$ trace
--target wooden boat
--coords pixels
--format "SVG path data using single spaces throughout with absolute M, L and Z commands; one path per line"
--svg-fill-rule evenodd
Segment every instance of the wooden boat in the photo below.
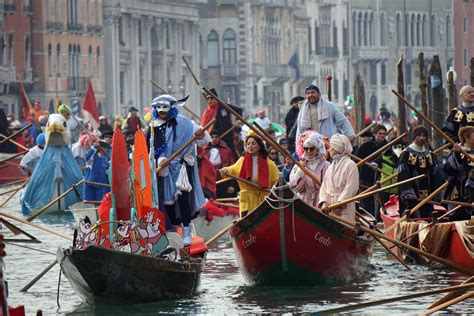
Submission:
M 291 202 L 278 203 L 265 201 L 252 212 L 231 227 L 229 233 L 232 239 L 235 253 L 244 277 L 252 284 L 259 285 L 319 285 L 350 281 L 366 274 L 373 249 L 374 241 L 372 237 L 366 235 L 358 236 L 357 231 L 317 211 L 294 196 Z M 294 194 L 285 186 L 280 192 L 287 198 Z M 276 195 L 272 192 L 271 199 L 277 199 Z
M 435 255 L 451 261 L 459 266 L 474 270 L 474 248 L 469 243 L 469 239 L 474 240 L 474 222 L 472 221 L 461 221 L 441 223 L 434 224 L 431 228 L 425 228 L 423 235 L 429 233 L 438 234 L 435 236 L 428 237 L 438 242 L 442 241 L 443 244 Z M 380 213 L 386 230 L 390 226 L 399 218 L 399 205 L 398 196 L 393 195 L 385 205 L 385 208 Z M 397 231 L 399 227 L 387 232 L 387 235 L 393 238 L 397 238 Z M 411 223 L 426 224 L 426 219 L 413 219 Z M 444 210 L 444 208 L 436 205 L 434 209 Z M 431 252 L 427 247 L 423 245 L 423 250 Z M 419 237 L 415 241 L 416 245 L 419 246 Z M 407 225 L 402 223 L 400 226 Z M 425 259 L 420 262 L 426 262 Z M 468 250 L 471 246 L 471 251 Z
M 18 167 L 22 157 L 14 158 L 5 162 L 0 165 L 0 185 L 8 184 L 15 181 L 27 178 L 27 175 L 21 173 L 19 167 Z M 7 159 L 18 154 L 0 153 L 0 161 Z
M 149 257 L 92 245 L 82 249 L 73 248 L 63 249 L 58 249 L 57 258 L 62 270 L 77 294 L 87 303 L 91 304 L 120 302 L 139 303 L 154 302 L 166 299 L 173 299 L 191 296 L 195 294 L 200 283 L 200 276 L 204 269 L 206 251 L 201 253 L 182 262 L 172 261 L 159 257 Z

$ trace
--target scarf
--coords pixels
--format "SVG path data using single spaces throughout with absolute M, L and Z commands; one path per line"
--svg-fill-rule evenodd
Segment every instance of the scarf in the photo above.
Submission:
M 305 101 L 301 106 L 299 115 L 300 119 L 299 124 L 301 132 L 305 131 L 309 129 L 319 131 L 319 115 L 318 110 L 322 105 L 322 98 L 320 98 L 317 104 L 312 104 L 308 102 L 310 101 Z
M 218 102 L 214 102 L 213 104 L 207 106 L 209 107 L 205 110 L 201 119 L 201 126 L 204 126 L 213 119 L 217 118 L 216 117 L 217 111 L 219 106 Z M 212 124 L 208 129 L 208 133 L 209 131 L 210 133 L 213 128 Z
M 259 152 L 258 157 L 258 185 L 262 188 L 269 188 L 269 171 L 267 159 L 265 159 Z M 252 177 L 253 161 L 251 154 L 246 153 L 243 162 L 239 177 L 243 178 L 243 179 L 251 181 Z

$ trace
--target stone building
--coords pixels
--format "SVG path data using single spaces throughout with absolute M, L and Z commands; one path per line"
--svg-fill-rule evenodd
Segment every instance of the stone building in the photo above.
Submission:
M 269 110 L 271 118 L 276 121 L 283 117 L 287 110 L 291 96 L 300 92 L 304 82 L 311 82 L 315 75 L 314 65 L 309 65 L 309 58 L 307 36 L 309 22 L 302 0 L 269 1 L 246 1 L 210 0 L 200 11 L 200 42 L 202 46 L 202 58 L 201 62 L 204 81 L 209 87 L 215 87 L 222 98 L 253 113 L 262 108 Z
M 32 9 L 30 1 L 26 0 L 9 0 L 11 1 L 0 0 L 0 106 L 7 113 L 12 112 L 17 115 L 21 113 L 21 108 L 19 94 L 20 81 L 22 82 L 27 92 L 31 91 L 33 81 L 32 58 L 32 44 L 31 23 Z
M 198 10 L 201 5 L 205 4 L 206 0 L 178 0 L 174 1 L 154 0 L 127 1 L 111 0 L 104 0 L 104 15 L 105 25 L 104 29 L 106 62 L 105 66 L 107 93 L 106 105 L 108 113 L 125 114 L 129 105 L 133 105 L 143 113 L 144 108 L 149 106 L 152 98 L 162 93 L 159 89 L 152 87 L 150 80 L 156 81 L 162 89 L 179 98 L 189 94 L 188 107 L 197 111 L 201 98 L 200 89 L 193 80 L 181 57 L 186 58 L 196 75 L 199 76 L 199 63 L 200 59 L 198 25 L 199 14 Z
M 456 84 L 458 89 L 463 86 L 470 83 L 470 78 L 471 74 L 470 69 L 470 62 L 471 58 L 474 58 L 474 43 L 473 39 L 474 29 L 474 0 L 453 0 L 454 20 L 454 29 L 455 63 L 455 69 L 457 76 Z
M 439 55 L 444 75 L 454 62 L 453 23 L 452 1 L 437 0 L 398 1 L 388 0 L 348 0 L 350 21 L 350 62 L 352 67 L 348 82 L 353 83 L 357 72 L 361 74 L 365 84 L 366 110 L 373 118 L 378 112 L 380 107 L 387 107 L 396 110 L 397 99 L 390 91 L 396 88 L 397 77 L 396 64 L 402 54 L 405 59 L 404 75 L 405 83 L 405 96 L 416 104 L 420 104 L 418 60 L 418 53 L 423 51 L 427 70 L 433 55 Z
M 61 103 L 71 105 L 74 112 L 80 112 L 89 80 L 91 79 L 100 113 L 107 113 L 103 107 L 105 96 L 104 71 L 104 52 L 103 35 L 102 0 L 43 0 L 41 1 L 31 1 L 33 16 L 32 27 L 33 31 L 32 40 L 34 78 L 33 91 L 29 96 L 31 100 L 38 100 L 42 102 L 43 108 L 48 109 L 50 113 L 55 111 L 55 101 L 57 97 Z

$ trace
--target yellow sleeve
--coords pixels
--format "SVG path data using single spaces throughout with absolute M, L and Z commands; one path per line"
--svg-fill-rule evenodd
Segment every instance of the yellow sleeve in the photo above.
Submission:
M 232 165 L 226 168 L 228 173 L 235 176 L 239 176 L 240 174 L 241 169 L 243 164 L 243 161 L 244 157 L 240 157 L 238 161 Z
M 272 160 L 268 159 L 267 158 L 269 170 L 269 182 L 271 186 L 275 185 L 277 182 L 279 178 L 279 171 L 276 165 Z

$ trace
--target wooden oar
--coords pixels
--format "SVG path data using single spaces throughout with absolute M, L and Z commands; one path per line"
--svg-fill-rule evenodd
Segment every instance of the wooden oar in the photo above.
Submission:
M 357 163 L 358 168 L 359 167 L 365 163 L 368 162 L 379 155 L 381 153 L 387 149 L 391 147 L 401 140 L 401 139 L 407 135 L 407 133 L 403 133 L 398 137 L 389 142 L 385 145 L 380 148 L 376 151 L 368 156 L 364 158 Z
M 402 217 L 398 218 L 390 227 L 386 229 L 384 233 L 388 233 L 389 232 L 396 227 L 402 222 L 406 220 L 409 216 L 413 214 L 418 210 L 430 200 L 440 193 L 443 189 L 444 190 L 448 183 L 448 181 L 447 180 L 444 184 L 439 187 L 434 191 L 427 197 L 413 208 L 405 213 Z
M 360 199 L 366 198 L 371 196 L 377 193 L 392 189 L 401 185 L 415 181 L 424 177 L 426 176 L 423 174 L 418 176 L 399 182 L 382 188 L 359 194 L 353 197 L 340 202 L 338 202 L 327 207 L 328 210 L 330 210 L 338 208 L 342 206 Z
M 317 312 L 323 315 L 336 314 L 340 314 L 352 310 L 358 309 L 395 302 L 426 296 L 432 295 L 454 291 L 459 290 L 465 290 L 469 289 L 474 288 L 474 284 L 468 284 L 464 285 L 461 285 L 440 289 L 424 291 L 416 293 L 404 295 L 390 297 L 383 299 L 377 300 L 361 303 L 348 305 L 332 309 Z
M 229 181 L 233 179 L 231 178 L 223 178 L 223 179 L 216 181 L 216 185 L 224 183 Z
M 363 129 L 355 135 L 355 139 L 356 139 L 362 135 L 367 131 L 371 129 L 371 128 L 377 124 L 378 123 L 374 122 L 372 123 L 368 126 Z
M 25 219 L 0 211 L 0 216 L 3 216 L 9 218 L 27 225 L 29 225 L 36 228 L 55 235 L 68 240 L 72 241 L 72 238 L 58 232 L 51 230 L 47 228 L 30 222 L 25 220 Z
M 236 128 L 240 126 L 240 124 L 238 123 L 234 124 L 233 124 L 231 128 L 230 128 L 221 135 L 220 134 L 220 138 L 224 138 L 225 136 L 231 132 Z M 249 115 L 248 115 L 243 119 L 246 119 L 246 121 L 249 117 Z
M 9 141 L 9 140 L 25 130 L 31 127 L 32 125 L 30 122 L 29 124 L 17 131 L 5 138 L 1 140 L 0 139 L 0 144 L 2 144 L 7 141 Z
M 27 178 L 20 187 L 16 188 L 12 194 L 4 201 L 3 202 L 0 206 L 0 208 L 5 206 L 17 193 L 25 187 L 29 180 L 29 178 Z
M 392 174 L 384 170 L 379 168 L 379 167 L 373 165 L 369 162 L 365 162 L 364 165 L 367 166 L 377 172 L 382 173 L 388 176 L 389 176 L 391 175 Z M 349 154 L 349 157 L 358 162 L 362 160 L 362 159 L 352 154 Z
M 22 151 L 24 152 L 17 153 L 7 158 L 0 161 L 0 165 L 8 161 L 16 158 L 20 156 L 25 155 L 28 151 L 28 150 L 26 151 Z
M 167 165 L 174 159 L 184 150 L 194 142 L 197 138 L 197 136 L 196 135 L 192 135 L 194 136 L 183 145 L 174 152 L 170 157 L 166 159 L 164 164 L 165 166 Z M 216 120 L 217 119 L 213 119 L 201 128 L 205 132 L 209 126 L 211 126 Z M 159 172 L 164 168 L 162 166 L 158 166 L 157 171 L 158 172 Z
M 443 151 L 445 149 L 450 148 L 448 147 L 453 146 L 449 143 L 446 144 L 436 149 L 432 152 L 434 155 L 438 154 L 438 153 Z
M 210 239 L 206 242 L 206 247 L 208 247 L 215 242 L 227 232 L 235 223 L 231 223 Z
M 213 203 L 217 205 L 222 206 L 234 208 L 239 208 L 239 205 L 237 204 L 227 203 L 215 201 Z
M 185 105 L 183 105 L 181 106 L 199 121 L 198 122 L 202 121 L 201 120 L 201 118 Z M 156 82 L 152 80 L 149 81 L 152 83 L 153 87 L 154 86 L 163 92 L 163 93 L 168 94 L 170 94 L 165 90 Z
M 223 202 L 227 202 L 238 201 L 239 199 L 239 197 L 231 197 L 227 198 L 217 198 L 212 201 Z
M 353 228 L 361 230 L 370 234 L 389 241 L 411 251 L 440 263 L 457 271 L 470 275 L 474 275 L 474 269 L 467 268 L 460 266 L 453 262 L 443 258 L 439 257 L 427 252 L 400 241 L 375 230 L 359 225 L 355 222 L 338 216 L 333 214 L 329 214 L 330 217 Z M 315 209 L 322 212 L 319 208 Z
M 399 241 L 405 242 L 406 241 L 420 232 L 428 228 L 433 226 L 434 224 L 438 223 L 439 220 L 450 215 L 462 207 L 463 206 L 458 206 L 438 218 L 437 218 L 424 227 L 420 229 L 406 237 Z M 394 245 L 390 247 L 390 249 L 396 246 Z
M 442 304 L 451 300 L 461 295 L 466 291 L 464 290 L 456 290 L 458 291 L 453 291 L 445 295 L 445 296 L 438 300 L 428 307 L 428 309 L 431 309 Z M 471 276 L 471 277 L 462 283 L 462 285 L 469 284 L 474 284 L 474 276 Z
M 235 180 L 239 181 L 255 188 L 261 191 L 270 192 L 270 190 L 265 188 L 262 188 L 257 184 L 250 181 L 234 175 L 227 173 L 226 172 L 226 176 Z
M 74 190 L 86 180 L 82 179 L 71 187 L 58 197 L 54 199 L 48 203 L 39 210 L 34 213 L 27 218 L 26 220 L 29 222 L 30 222 L 34 219 L 40 215 L 49 207 L 68 194 Z
M 398 173 L 396 172 L 388 177 L 368 188 L 359 194 L 363 194 L 374 190 L 381 187 L 381 186 L 397 177 L 398 175 Z
M 26 285 L 21 289 L 20 288 L 20 292 L 26 292 L 41 278 L 52 268 L 58 263 L 57 259 L 56 259 L 53 261 L 44 269 L 34 278 Z
M 301 162 L 301 161 L 296 160 L 296 159 L 289 151 L 285 149 L 261 127 L 258 123 L 254 122 L 253 125 L 260 131 L 267 143 L 270 143 L 272 147 L 273 147 L 283 155 L 291 160 L 312 180 L 314 184 L 320 187 L 321 183 L 317 177 L 304 166 Z
M 17 142 L 12 139 L 9 139 L 9 143 L 10 142 L 23 149 L 24 150 L 28 151 L 30 149 L 26 147 L 25 146 Z M 4 136 L 6 135 L 0 133 L 0 136 L 4 138 L 7 138 L 7 136 Z
M 413 105 L 408 102 L 405 98 L 396 91 L 392 89 L 392 92 L 401 100 L 420 117 L 434 129 L 448 142 L 453 146 L 457 144 L 455 142 L 446 134 L 424 114 L 416 109 Z M 464 154 L 470 161 L 474 162 L 474 155 L 467 153 L 461 146 L 460 151 L 460 152 Z
M 395 254 L 379 237 L 375 236 L 374 235 L 374 239 L 383 247 L 398 261 L 408 270 L 410 271 L 411 269 L 404 261 L 404 260 Z M 361 214 L 357 213 L 356 214 L 356 219 L 365 223 L 366 224 L 370 227 L 370 223 L 367 222 Z M 377 231 L 379 230 L 377 229 L 376 229 Z
M 450 200 L 441 200 L 440 204 L 451 204 L 460 206 L 468 208 L 474 208 L 474 205 L 470 203 L 466 202 Z
M 84 181 L 85 184 L 93 185 L 97 186 L 106 187 L 111 187 L 111 185 L 107 183 L 102 183 L 90 181 Z
M 471 291 L 455 298 L 440 305 L 431 309 L 429 309 L 420 315 L 429 315 L 438 311 L 467 299 L 472 298 L 474 297 L 474 291 Z

